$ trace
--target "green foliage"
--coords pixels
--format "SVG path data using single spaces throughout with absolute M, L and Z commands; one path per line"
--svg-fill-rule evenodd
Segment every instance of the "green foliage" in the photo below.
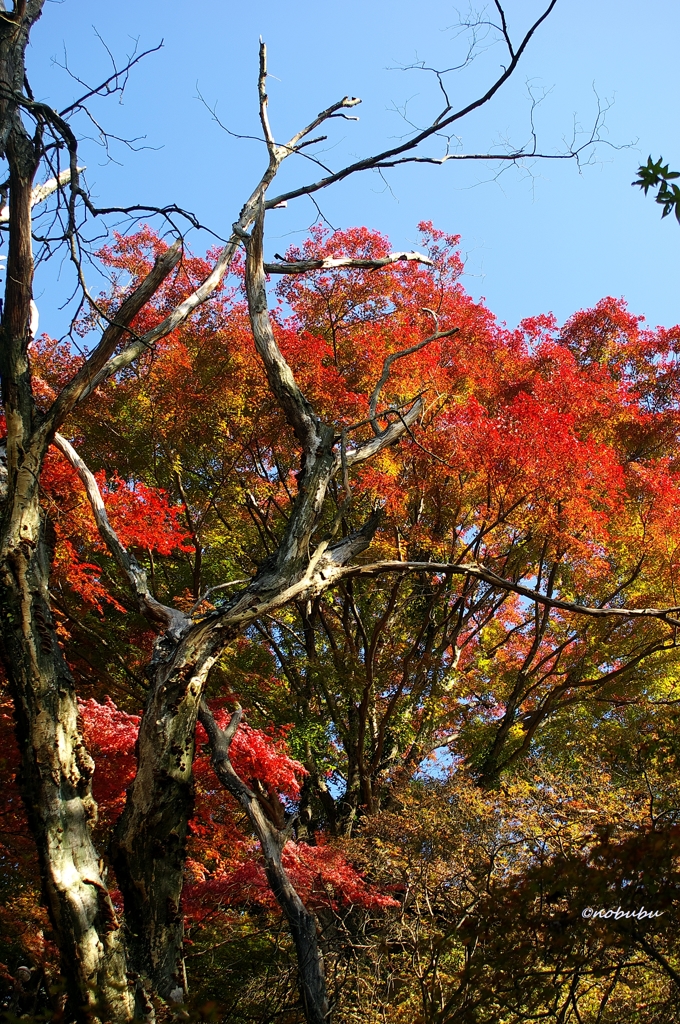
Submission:
M 680 224 L 680 186 L 670 183 L 680 177 L 680 172 L 670 171 L 668 164 L 662 164 L 662 156 L 655 162 L 650 155 L 646 165 L 639 166 L 636 180 L 631 184 L 641 187 L 646 196 L 650 189 L 659 188 L 654 200 L 663 207 L 662 217 L 666 217 L 673 211 Z

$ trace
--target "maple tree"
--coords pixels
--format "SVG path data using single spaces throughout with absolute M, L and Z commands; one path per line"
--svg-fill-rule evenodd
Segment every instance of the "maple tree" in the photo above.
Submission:
M 660 619 L 580 617 L 549 603 L 576 593 L 591 604 L 650 605 L 672 588 L 677 556 L 676 383 L 677 330 L 651 332 L 612 299 L 574 317 L 561 329 L 547 316 L 508 332 L 460 289 L 456 241 L 422 224 L 429 264 L 397 264 L 377 278 L 359 267 L 340 278 L 320 272 L 280 288 L 286 303 L 275 321 L 280 345 L 318 407 L 332 402 L 348 424 L 367 416 L 366 393 L 390 350 L 405 349 L 426 305 L 459 322 L 458 333 L 399 360 L 389 388 L 408 388 L 414 361 L 431 394 L 424 419 L 374 466 L 351 480 L 351 504 L 342 488 L 333 499 L 348 530 L 367 515 L 378 493 L 387 506 L 373 543 L 388 565 L 420 558 L 422 569 L 380 589 L 352 578 L 334 591 L 266 616 L 224 653 L 212 683 L 217 729 L 229 726 L 223 705 L 241 701 L 254 719 L 288 728 L 279 738 L 241 724 L 229 749 L 237 799 L 245 786 L 266 830 L 283 832 L 280 867 L 315 920 L 343 918 L 343 901 L 381 930 L 392 906 L 400 909 L 399 944 L 404 948 L 403 930 L 425 927 L 404 911 L 402 882 L 370 850 L 374 837 L 393 827 L 399 844 L 408 820 L 401 805 L 427 808 L 418 774 L 429 755 L 446 750 L 468 767 L 473 806 L 510 823 L 527 814 L 514 796 L 508 807 L 480 795 L 542 748 L 565 750 L 606 722 L 609 708 L 632 707 L 673 684 L 674 638 Z M 107 464 L 111 487 L 98 477 L 111 523 L 156 569 L 156 594 L 175 593 L 198 620 L 222 601 L 213 573 L 224 572 L 224 546 L 236 555 L 229 571 L 239 577 L 266 559 L 294 498 L 295 447 L 282 437 L 277 407 L 245 410 L 233 384 L 244 356 L 245 310 L 237 285 L 226 290 L 209 326 L 188 324 L 117 387 L 115 411 L 101 405 L 81 445 L 90 462 Z M 137 651 L 125 648 L 126 665 L 109 660 L 120 618 L 132 611 L 98 535 L 82 485 L 68 462 L 56 458 L 44 468 L 44 497 L 61 527 L 54 556 L 79 549 L 68 573 L 55 575 L 60 607 L 81 610 L 61 620 L 61 642 L 76 670 L 88 635 L 97 683 L 141 709 Z M 195 934 L 220 934 L 219 917 L 244 904 L 271 912 L 276 903 L 252 839 L 235 818 L 235 806 L 215 789 L 209 756 L 193 759 L 197 796 L 191 823 L 183 910 Z M 104 835 L 114 824 L 136 770 L 133 748 L 140 718 L 91 697 L 82 706 L 85 741 L 100 766 L 93 782 Z M 365 229 L 328 236 L 318 229 L 304 253 L 379 259 L 387 240 Z M 61 371 L 46 337 L 34 343 L 34 367 L 47 390 Z M 182 430 L 182 421 L 201 423 L 201 394 L 188 395 L 187 383 L 198 378 L 208 394 L 226 396 L 223 415 L 216 400 L 204 429 Z M 157 241 L 145 230 L 121 247 L 133 268 Z M 497 584 L 531 579 L 547 602 L 539 612 L 518 593 Z M 491 940 L 467 982 L 465 1002 L 500 953 Z M 555 879 L 579 878 L 583 832 L 575 829 L 575 866 L 559 860 L 550 868 Z M 539 786 L 518 782 L 521 800 L 544 801 L 549 772 L 542 767 Z M 108 598 L 81 585 L 82 565 L 110 587 Z M 582 764 L 567 782 L 558 767 L 553 789 L 563 803 L 568 786 L 578 786 Z M 217 463 L 215 436 L 227 436 L 237 456 Z M 157 517 L 132 526 L 125 519 L 139 501 Z M 119 481 L 146 471 L 146 477 L 127 489 L 120 521 Z M 253 388 L 254 359 L 243 372 L 243 390 Z M 444 861 L 442 884 L 461 870 Z M 418 848 L 428 841 L 424 824 L 413 833 Z M 525 1000 L 538 1000 L 529 970 Z M 533 893 L 529 862 L 522 862 L 526 886 Z M 93 687 L 92 671 L 80 670 L 82 682 Z M 565 999 L 573 979 L 566 966 Z M 285 753 L 283 735 L 299 760 Z M 166 453 L 156 464 L 146 452 Z
M 219 946 L 218 930 L 238 929 L 246 949 L 257 912 L 273 933 L 280 910 L 296 953 L 292 984 L 282 982 L 279 1008 L 315 1024 L 353 1012 L 340 996 L 354 961 L 360 998 L 379 968 L 373 937 L 426 933 L 434 925 L 412 904 L 398 857 L 370 859 L 372 829 L 407 827 L 428 756 L 445 765 L 444 750 L 469 781 L 477 828 L 508 778 L 520 795 L 499 803 L 499 836 L 550 826 L 551 798 L 520 779 L 527 764 L 557 736 L 559 786 L 592 769 L 593 758 L 572 765 L 570 751 L 621 708 L 671 701 L 675 662 L 678 474 L 676 457 L 678 331 L 650 331 L 611 298 L 559 327 L 550 316 L 534 317 L 510 332 L 462 291 L 456 239 L 423 223 L 423 252 L 391 253 L 387 238 L 363 228 L 329 234 L 317 226 L 305 243 L 266 263 L 263 236 L 268 211 L 357 173 L 421 159 L 419 147 L 492 98 L 514 72 L 530 40 L 554 7 L 553 0 L 515 46 L 496 2 L 508 64 L 480 98 L 457 111 L 448 104 L 425 129 L 392 147 L 278 196 L 266 197 L 283 160 L 313 143 L 316 131 L 358 103 L 349 96 L 328 107 L 285 145 L 276 142 L 268 120 L 266 47 L 260 46 L 259 111 L 268 164 L 224 246 L 200 258 L 149 229 L 111 237 L 97 258 L 113 275 L 111 290 L 95 297 L 85 287 L 81 218 L 105 216 L 84 189 L 72 120 L 92 97 L 121 89 L 129 66 L 58 112 L 32 97 L 23 54 L 43 0 L 28 0 L 0 18 L 0 152 L 9 170 L 9 248 L 0 351 L 4 418 L 1 468 L 0 655 L 13 705 L 16 745 L 7 744 L 4 876 L 24 929 L 13 945 L 39 963 L 42 979 L 29 996 L 62 1019 L 95 1022 L 172 1016 L 188 992 L 185 920 Z M 87 303 L 73 327 L 78 347 L 34 336 L 32 210 L 51 199 Z M 423 1020 L 456 1019 L 457 926 L 448 917 L 444 939 L 456 952 L 421 1001 Z M 489 1003 L 483 980 L 499 950 L 491 938 L 463 978 L 475 1006 Z M 613 868 L 636 855 L 640 816 L 606 852 Z M 647 959 L 673 981 L 672 950 L 635 939 Z M 501 990 L 503 1010 L 527 1015 L 548 998 L 526 983 L 519 1010 Z M 532 851 L 514 865 L 520 891 L 534 892 Z M 573 858 L 553 856 L 556 873 L 589 853 L 590 836 L 579 833 Z M 448 852 L 442 857 L 444 884 L 455 887 L 465 871 Z M 270 311 L 266 276 L 281 275 L 278 307 Z M 15 1010 L 29 998 L 14 963 Z M 446 784 L 434 784 L 433 800 L 451 801 Z M 579 1002 L 570 977 L 566 1008 Z M 54 176 L 35 186 L 41 166 Z M 365 1014 L 385 1016 L 370 1000 Z

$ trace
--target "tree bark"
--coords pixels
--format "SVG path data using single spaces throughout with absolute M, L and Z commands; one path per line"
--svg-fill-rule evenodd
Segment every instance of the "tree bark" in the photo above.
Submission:
M 39 145 L 28 135 L 19 115 L 24 79 L 24 53 L 29 31 L 42 10 L 42 0 L 19 4 L 0 20 L 0 154 L 9 162 L 9 246 L 4 308 L 0 333 L 0 370 L 3 405 L 7 423 L 6 466 L 0 497 L 0 655 L 14 699 L 23 796 L 38 852 L 44 892 L 62 961 L 71 1017 L 84 1021 L 126 1022 L 132 1019 L 132 1007 L 120 930 L 92 841 L 90 824 L 97 812 L 90 788 L 94 766 L 79 734 L 77 700 L 73 681 L 59 649 L 49 604 L 50 547 L 47 526 L 40 509 L 39 479 L 47 441 L 37 439 L 38 413 L 33 399 L 28 351 L 33 275 L 31 220 L 32 185 L 39 159 Z
M 29 820 L 38 850 L 44 893 L 59 948 L 71 1015 L 82 1021 L 128 1022 L 133 1017 L 121 930 L 103 878 L 100 861 L 92 841 L 90 826 L 97 814 L 90 787 L 94 766 L 79 733 L 76 691 L 54 633 L 47 591 L 50 552 L 36 502 L 32 510 L 24 509 L 23 526 L 31 519 L 37 540 L 27 537 L 15 549 L 5 543 L 0 571 L 0 614 L 3 626 L 0 652 L 15 704 L 16 727 L 21 755 L 21 786 Z
M 158 639 L 149 672 L 150 689 L 137 740 L 137 769 L 112 846 L 112 856 L 124 902 L 130 965 L 134 972 L 149 978 L 154 989 L 166 1000 L 174 991 L 178 1000 L 182 998 L 180 973 L 183 933 L 181 902 L 188 823 L 193 811 L 192 766 L 198 710 L 209 670 L 228 642 L 262 614 L 304 594 L 329 587 L 339 567 L 368 546 L 378 523 L 377 517 L 372 517 L 364 528 L 332 545 L 325 545 L 319 556 L 297 572 L 266 566 L 254 581 L 224 607 L 209 614 L 204 620 L 170 628 Z M 298 511 L 306 523 L 306 504 L 317 500 L 316 485 L 299 497 Z M 294 512 L 289 531 L 307 541 Z M 296 546 L 289 536 L 282 541 L 282 549 L 293 550 Z M 310 472 L 310 480 L 316 482 L 316 472 Z
M 126 934 L 130 967 L 137 974 L 150 979 L 153 989 L 165 999 L 183 1000 L 183 983 L 180 970 L 184 929 L 181 903 L 188 823 L 193 811 L 193 791 L 192 770 L 196 718 L 203 685 L 214 659 L 204 654 L 200 637 L 181 647 L 177 657 L 168 661 L 159 660 L 159 651 L 174 645 L 161 638 L 150 673 L 150 695 L 141 721 L 137 744 L 138 769 L 112 844 L 112 857 L 119 886 L 124 898 Z
M 328 1024 L 331 1018 L 326 983 L 323 955 L 318 942 L 318 923 L 315 915 L 306 908 L 288 877 L 281 860 L 281 848 L 274 837 L 268 838 L 262 828 L 258 832 L 265 861 L 265 871 L 270 887 L 286 918 L 295 945 L 298 965 L 298 983 L 306 1020 L 310 1024 Z M 223 781 L 224 773 L 218 773 L 218 777 Z M 249 815 L 253 824 L 253 817 Z

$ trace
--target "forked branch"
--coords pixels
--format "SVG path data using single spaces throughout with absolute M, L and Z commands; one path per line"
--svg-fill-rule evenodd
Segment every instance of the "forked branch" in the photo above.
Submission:
M 153 268 L 122 305 L 103 333 L 100 341 L 78 372 L 61 392 L 43 418 L 41 430 L 44 439 L 49 442 L 51 432 L 57 429 L 74 406 L 95 388 L 99 382 L 107 376 L 106 368 L 109 360 L 123 337 L 130 333 L 130 326 L 135 317 L 149 302 L 178 263 L 182 250 L 181 241 L 177 240 L 155 263 Z
M 443 332 L 438 331 L 414 345 L 398 351 L 387 356 L 384 360 L 382 374 L 374 389 L 369 402 L 369 420 L 376 436 L 380 436 L 385 432 L 380 430 L 377 420 L 377 405 L 382 388 L 388 381 L 391 367 L 397 360 L 418 352 L 426 346 L 436 341 L 451 337 L 459 331 L 458 326 Z
M 269 819 L 256 795 L 236 773 L 229 756 L 230 745 L 241 719 L 241 707 L 233 714 L 227 730 L 220 729 L 205 701 L 200 702 L 199 719 L 209 737 L 214 771 L 221 784 L 231 793 L 244 809 L 259 841 L 269 885 L 287 920 L 296 948 L 298 967 L 298 982 L 307 1021 L 311 1024 L 327 1024 L 329 1011 L 323 956 L 318 941 L 318 923 L 314 914 L 307 909 L 292 883 L 283 863 L 282 852 L 288 838 L 287 831 L 280 831 Z
M 315 182 L 281 195 L 265 202 L 265 195 L 283 160 L 309 142 L 308 137 L 324 122 L 335 117 L 349 117 L 343 111 L 358 104 L 359 98 L 346 96 L 321 112 L 285 144 L 277 143 L 270 126 L 268 114 L 266 46 L 261 42 L 258 82 L 260 117 L 269 155 L 268 167 L 233 225 L 232 234 L 208 276 L 194 292 L 176 306 L 164 320 L 143 336 L 133 340 L 119 352 L 110 354 L 103 364 L 89 367 L 75 385 L 71 397 L 80 402 L 103 380 L 134 362 L 142 353 L 179 326 L 218 289 L 239 247 L 247 237 L 261 203 L 268 210 L 298 196 L 309 195 L 359 171 L 389 166 L 400 160 L 422 159 L 429 160 L 434 158 L 409 155 L 423 142 L 489 101 L 513 73 L 531 38 L 555 6 L 556 0 L 552 1 L 526 33 L 519 46 L 510 49 L 511 60 L 503 72 L 482 96 L 459 110 L 436 118 L 430 126 L 402 144 L 354 163 Z M 77 183 L 77 165 L 75 161 L 75 138 L 68 126 L 56 113 L 23 97 L 17 100 L 26 108 L 48 119 L 55 129 L 63 135 L 70 153 L 72 179 Z M 302 273 L 309 269 L 326 269 L 336 266 L 367 266 L 371 268 L 388 264 L 370 261 L 366 264 L 322 261 L 320 266 L 303 261 L 267 265 L 263 273 Z M 314 443 L 309 409 L 296 400 L 297 411 L 289 404 L 288 412 L 295 422 L 302 445 Z M 389 259 L 415 259 L 426 262 L 419 254 L 393 254 Z M 251 245 L 257 247 L 257 239 L 253 238 Z M 57 426 L 64 416 L 56 417 Z
M 502 73 L 482 95 L 456 111 L 448 113 L 449 107 L 435 118 L 429 126 L 416 132 L 411 138 L 399 145 L 347 165 L 339 170 L 328 174 L 319 180 L 282 193 L 267 201 L 267 210 L 299 197 L 312 194 L 361 171 L 392 167 L 400 163 L 413 161 L 442 162 L 441 158 L 407 156 L 422 145 L 426 141 L 489 102 L 514 73 L 533 36 L 555 7 L 557 0 L 551 0 L 548 6 L 527 31 L 517 47 L 509 46 L 509 61 Z M 528 154 L 522 152 L 499 158 L 517 160 Z M 477 154 L 474 159 L 499 159 L 493 154 Z M 572 159 L 578 154 L 572 153 L 564 156 Z M 460 155 L 457 159 L 467 159 L 466 155 Z

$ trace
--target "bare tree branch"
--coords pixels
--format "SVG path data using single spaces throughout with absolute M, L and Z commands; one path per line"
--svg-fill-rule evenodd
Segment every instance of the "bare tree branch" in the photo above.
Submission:
M 209 299 L 221 282 L 255 217 L 257 209 L 283 160 L 306 144 L 307 137 L 325 121 L 344 114 L 343 110 L 360 102 L 356 97 L 345 97 L 324 110 L 285 144 L 276 143 L 268 120 L 266 87 L 267 67 L 266 45 L 261 42 L 258 84 L 261 120 L 269 155 L 268 167 L 233 227 L 232 235 L 205 281 L 158 325 L 141 338 L 135 340 L 106 362 L 80 393 L 78 401 L 84 399 L 102 380 L 133 362 L 146 349 L 176 328 L 201 304 Z M 357 171 L 385 166 L 416 148 L 425 140 L 490 100 L 512 73 L 533 35 L 552 10 L 557 0 L 553 1 L 529 29 L 504 72 L 483 96 L 455 113 L 439 118 L 431 125 L 403 144 L 329 174 L 320 181 L 265 202 L 266 210 L 283 205 L 290 198 L 310 194 Z M 95 209 L 78 184 L 75 160 L 76 145 L 74 136 L 65 120 L 49 107 L 19 97 L 18 102 L 46 119 L 65 140 L 70 153 L 73 191 L 83 198 L 91 212 L 97 214 L 111 212 L 114 208 Z M 265 273 L 296 273 L 318 268 L 301 264 L 287 267 L 267 263 Z M 503 160 L 517 160 L 528 154 L 501 154 Z M 474 154 L 475 159 L 497 158 L 495 154 Z M 462 157 L 460 154 L 448 154 L 436 162 Z M 408 156 L 403 158 L 432 161 L 436 158 Z M 317 269 L 327 269 L 327 264 Z
M 391 367 L 395 361 L 415 353 L 435 341 L 444 339 L 458 333 L 459 328 L 455 327 L 443 332 L 437 331 L 432 335 L 409 347 L 391 354 L 385 358 L 381 376 L 373 391 L 369 403 L 369 420 L 376 436 L 380 436 L 384 432 L 379 429 L 376 416 L 377 405 L 382 388 L 388 381 Z
M 114 70 L 113 74 L 97 86 L 90 88 L 81 96 L 59 112 L 60 117 L 65 117 L 79 109 L 82 109 L 87 100 L 99 95 L 108 96 L 115 92 L 122 92 L 125 86 L 119 84 L 121 79 L 126 79 L 132 68 L 143 59 L 151 54 L 159 51 L 163 46 L 163 39 L 158 45 L 133 56 L 123 68 Z M 66 70 L 70 72 L 67 66 Z
M 338 171 L 328 175 L 320 180 L 280 194 L 266 203 L 267 209 L 273 208 L 282 203 L 321 190 L 357 172 L 388 166 L 394 166 L 395 159 L 417 148 L 425 141 L 489 102 L 512 75 L 535 32 L 551 13 L 558 0 L 551 0 L 550 4 L 528 30 L 519 45 L 514 51 L 508 64 L 501 74 L 484 94 L 457 111 L 446 116 L 440 115 L 431 125 L 415 134 L 410 140 L 382 152 L 347 165 Z
M 261 204 L 252 234 L 247 243 L 246 286 L 250 316 L 256 348 L 263 362 L 271 389 L 307 456 L 314 456 L 320 444 L 320 422 L 310 404 L 300 390 L 289 366 L 280 351 L 275 339 L 268 311 L 263 255 L 264 209 Z
M 139 311 L 144 308 L 177 264 L 181 255 L 182 247 L 179 239 L 162 255 L 157 259 L 151 271 L 123 303 L 115 317 L 104 332 L 100 341 L 79 371 L 60 393 L 43 418 L 40 432 L 48 441 L 52 431 L 57 429 L 74 406 L 95 388 L 103 376 L 108 361 Z
M 202 304 L 207 301 L 219 286 L 228 270 L 237 251 L 249 237 L 247 232 L 253 223 L 265 193 L 275 176 L 282 161 L 295 150 L 296 141 L 340 107 L 350 105 L 352 101 L 344 99 L 321 113 L 313 123 L 298 134 L 285 146 L 276 146 L 267 168 L 251 195 L 244 205 L 237 221 L 233 224 L 232 235 L 222 250 L 211 272 L 195 291 L 175 307 L 163 321 L 109 360 L 97 377 L 83 392 L 81 399 L 87 396 L 98 383 L 132 363 L 140 354 L 177 328 Z
M 234 796 L 244 809 L 259 840 L 267 877 L 272 891 L 286 917 L 295 945 L 297 954 L 300 992 L 305 1009 L 305 1016 L 309 1024 L 327 1024 L 329 1008 L 326 986 L 323 956 L 318 943 L 319 927 L 315 915 L 306 908 L 290 879 L 282 861 L 282 852 L 289 835 L 289 829 L 280 830 L 269 818 L 255 792 L 239 777 L 230 760 L 229 748 L 241 719 L 241 709 L 238 705 L 226 731 L 220 729 L 205 701 L 201 701 L 199 719 L 209 737 L 214 771 L 221 784 Z
M 350 577 L 372 577 L 383 573 L 422 572 L 441 574 L 467 575 L 485 582 L 499 589 L 514 593 L 542 606 L 592 618 L 657 619 L 674 628 L 680 627 L 680 606 L 671 606 L 659 608 L 594 607 L 553 597 L 500 576 L 476 562 L 458 563 L 384 561 L 356 566 L 346 566 L 333 572 L 333 582 Z
M 376 270 L 400 262 L 415 262 L 429 266 L 434 266 L 433 261 L 423 253 L 413 252 L 394 252 L 385 257 L 377 259 L 361 259 L 349 257 L 331 257 L 275 263 L 264 263 L 264 274 L 299 274 L 311 271 L 333 269 L 361 269 Z

